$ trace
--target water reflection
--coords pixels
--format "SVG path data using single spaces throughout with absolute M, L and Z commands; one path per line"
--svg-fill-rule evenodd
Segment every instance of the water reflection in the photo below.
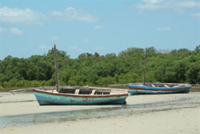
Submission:
M 155 102 L 151 103 L 131 104 L 127 103 L 126 105 L 118 105 L 114 107 L 111 105 L 110 107 L 96 108 L 87 109 L 83 110 L 63 111 L 53 112 L 43 113 L 27 114 L 21 115 L 5 116 L 1 116 L 0 119 L 0 128 L 6 127 L 30 125 L 43 123 L 60 122 L 74 121 L 87 119 L 96 118 L 96 119 L 103 118 L 113 117 L 113 118 L 117 116 L 128 116 L 133 115 L 137 116 L 137 114 L 144 114 L 149 112 L 153 112 L 171 110 L 179 108 L 195 107 L 199 107 L 200 106 L 200 102 L 198 101 L 190 101 L 193 100 L 199 100 L 198 95 L 195 99 L 195 97 L 191 98 L 192 97 L 183 98 L 172 100 Z M 26 90 L 15 92 L 16 93 L 30 93 L 33 91 L 29 89 L 30 90 Z M 29 100 L 32 101 L 36 101 L 34 100 Z
M 0 127 L 20 126 L 23 125 L 29 125 L 41 123 L 50 122 L 57 122 L 70 121 L 74 121 L 78 120 L 83 119 L 97 118 L 106 116 L 108 112 L 112 112 L 119 109 L 122 109 L 122 107 L 115 107 L 113 108 L 101 108 L 82 110 L 68 111 L 56 112 L 42 113 L 30 114 L 20 115 L 10 116 L 6 116 L 0 117 Z
M 33 88 L 29 88 L 27 89 L 23 89 L 11 90 L 10 93 L 15 94 L 20 94 L 29 93 L 33 93 L 32 89 L 33 91 Z
M 17 126 L 30 125 L 42 123 L 60 122 L 73 121 L 95 118 L 101 118 L 121 116 L 125 116 L 141 114 L 151 112 L 163 111 L 183 108 L 194 107 L 199 106 L 199 104 L 191 106 L 185 106 L 187 105 L 180 107 L 174 106 L 172 107 L 168 105 L 168 107 L 164 104 L 168 102 L 160 102 L 158 103 L 149 103 L 133 105 L 124 105 L 117 107 L 109 107 L 80 110 L 68 111 L 64 111 L 44 113 L 28 114 L 20 115 L 8 116 L 4 116 L 0 117 L 0 128 L 4 127 Z

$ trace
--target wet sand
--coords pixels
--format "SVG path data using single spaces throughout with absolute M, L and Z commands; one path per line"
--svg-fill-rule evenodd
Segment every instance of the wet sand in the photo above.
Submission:
M 115 133 L 119 134 L 123 133 L 156 134 L 174 134 L 172 133 L 181 134 L 200 134 L 200 92 L 193 92 L 186 94 L 151 95 L 146 95 L 128 96 L 126 105 L 110 105 L 78 106 L 39 106 L 33 94 L 31 93 L 18 93 L 14 95 L 10 93 L 0 93 L 0 134 L 14 134 L 18 133 L 21 134 L 50 133 L 55 134 L 59 133 L 80 134 L 96 134 Z

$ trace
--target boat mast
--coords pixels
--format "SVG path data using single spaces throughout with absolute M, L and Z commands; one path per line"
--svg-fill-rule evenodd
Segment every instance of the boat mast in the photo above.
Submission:
M 143 63 L 144 61 L 143 66 L 143 85 L 145 85 L 145 66 L 146 54 L 146 50 L 145 48 L 144 55 L 144 59 Z
M 55 72 L 56 84 L 56 88 L 59 93 L 60 88 L 59 90 L 59 86 L 58 73 L 57 60 L 57 53 L 56 48 L 56 44 L 54 44 L 54 56 L 55 68 Z

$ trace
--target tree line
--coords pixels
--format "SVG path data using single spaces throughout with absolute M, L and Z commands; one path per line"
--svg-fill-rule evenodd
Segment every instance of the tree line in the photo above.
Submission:
M 177 83 L 181 83 L 200 84 L 200 44 L 194 50 L 182 49 L 177 49 L 169 51 L 158 51 L 153 47 L 149 47 L 145 49 L 132 47 L 120 52 L 117 56 L 115 53 L 111 53 L 104 55 L 99 55 L 96 51 L 94 54 L 88 53 L 83 53 L 78 56 L 78 58 L 72 59 L 66 52 L 61 50 L 57 50 L 57 59 L 59 70 L 59 81 L 60 85 L 77 85 L 82 86 L 86 85 L 91 86 L 107 86 L 110 84 L 124 84 L 134 82 L 142 82 L 143 78 L 143 71 L 144 55 L 146 51 L 146 65 L 145 76 L 146 82 L 154 82 Z M 6 88 L 23 88 L 27 87 L 50 86 L 55 86 L 55 77 L 54 54 L 53 48 L 51 48 L 46 55 L 33 55 L 28 58 L 21 58 L 13 57 L 10 55 L 6 57 L 2 60 L 0 60 L 0 83 L 1 87 Z

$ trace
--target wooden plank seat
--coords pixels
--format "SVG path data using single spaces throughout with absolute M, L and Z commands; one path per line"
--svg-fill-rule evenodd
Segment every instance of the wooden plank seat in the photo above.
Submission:
M 77 94 L 75 95 L 79 94 L 80 89 L 76 89 L 74 94 Z
M 92 95 L 94 95 L 96 90 L 92 90 L 91 96 Z
M 165 84 L 164 86 L 168 88 L 169 88 L 169 86 Z

